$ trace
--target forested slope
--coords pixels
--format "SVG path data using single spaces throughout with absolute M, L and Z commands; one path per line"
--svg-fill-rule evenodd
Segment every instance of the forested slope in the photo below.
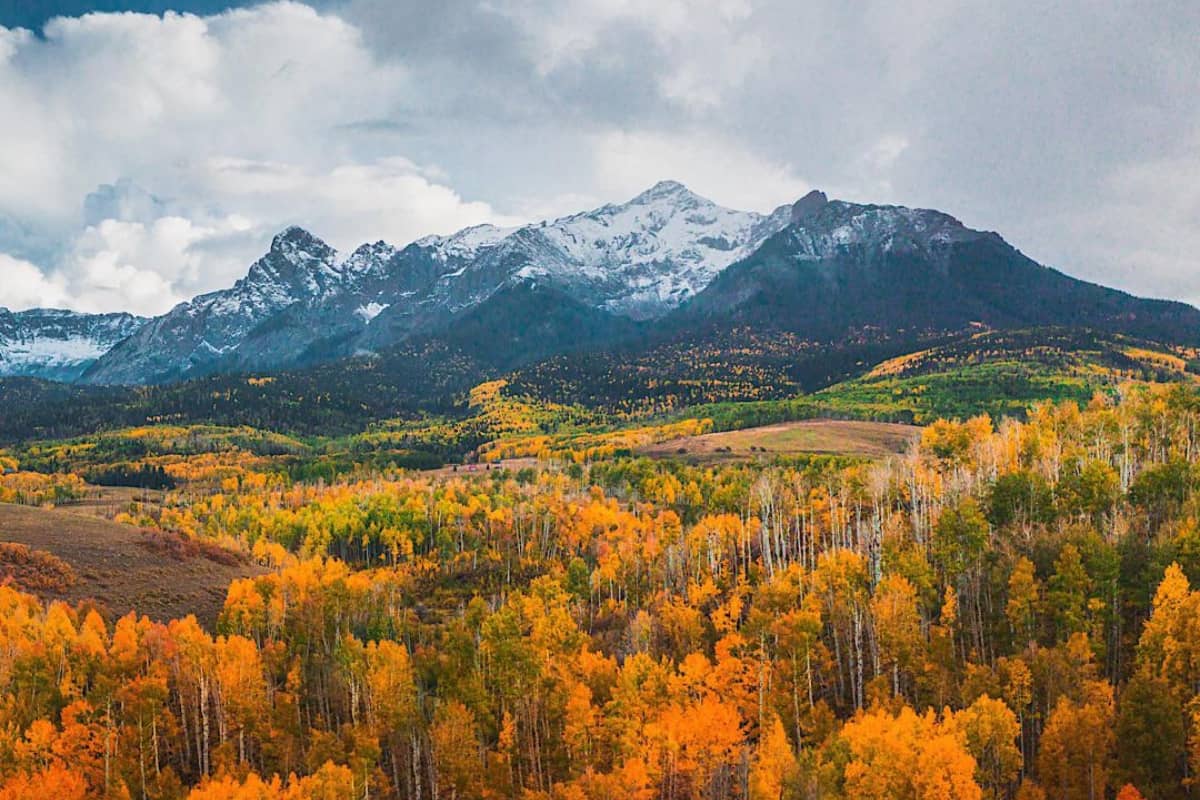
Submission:
M 299 481 L 274 466 L 292 444 L 237 435 L 231 448 L 202 447 L 188 430 L 142 431 L 181 488 L 122 512 L 120 520 L 243 549 L 270 572 L 232 585 L 216 632 L 187 619 L 163 624 L 131 616 L 116 622 L 0 587 L 1 797 L 310 798 L 346 797 L 463 798 L 1012 798 L 1187 797 L 1196 768 L 1199 594 L 1188 579 L 1200 575 L 1200 394 L 1187 386 L 1129 386 L 1112 399 L 1035 406 L 1022 421 L 935 422 L 906 455 L 876 461 L 814 458 L 705 466 L 623 457 L 614 449 L 567 450 L 525 470 L 416 474 L 369 468 L 332 480 Z M 45 442 L 42 457 L 87 464 L 89 449 Z M 35 483 L 6 455 L 0 486 Z M 45 476 L 43 498 L 70 499 L 52 487 L 69 476 Z

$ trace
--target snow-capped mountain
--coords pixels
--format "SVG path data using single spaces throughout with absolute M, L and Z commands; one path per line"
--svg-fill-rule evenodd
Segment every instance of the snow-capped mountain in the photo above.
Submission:
M 811 340 L 824 341 L 956 332 L 978 326 L 1005 329 L 1045 326 L 1076 326 L 1167 342 L 1190 343 L 1200 341 L 1200 311 L 1181 303 L 1144 299 L 1071 277 L 1031 260 L 995 233 L 970 229 L 952 216 L 936 210 L 833 201 L 814 191 L 791 207 L 791 223 L 763 243 L 754 253 L 723 271 L 698 294 L 662 323 L 676 329 L 748 327 L 757 330 L 785 330 Z
M 127 314 L 87 314 L 55 309 L 37 309 L 15 312 L 0 307 L 0 376 L 24 376 L 67 381 L 75 380 L 101 356 L 122 340 L 136 332 L 147 320 Z
M 1079 281 L 1029 260 L 994 233 L 971 230 L 949 215 L 933 210 L 831 201 L 818 191 L 768 214 L 725 209 L 673 182 L 662 182 L 627 202 L 516 228 L 475 226 L 447 236 L 428 236 L 399 249 L 383 242 L 363 245 L 344 257 L 304 229 L 289 228 L 232 288 L 194 298 L 146 324 L 96 361 L 82 377 L 91 383 L 158 383 L 219 372 L 258 372 L 296 368 L 437 337 L 491 370 L 583 347 L 605 347 L 651 335 L 685 336 L 737 326 L 788 330 L 815 341 L 956 331 L 978 323 L 991 326 L 1078 324 L 1172 341 L 1192 341 L 1200 330 L 1196 309 L 1178 304 L 1155 304 Z
M 525 228 L 531 238 L 541 238 L 557 258 L 533 259 L 515 273 L 515 277 L 545 279 L 588 292 L 598 307 L 632 318 L 654 318 L 662 315 L 705 287 L 721 270 L 752 252 L 765 238 L 788 224 L 787 206 L 770 215 L 726 209 L 693 193 L 680 183 L 665 180 L 625 204 L 610 206 Z
M 351 258 L 341 262 L 333 249 L 304 230 L 294 226 L 275 236 L 268 253 L 251 266 L 247 275 L 229 289 L 198 296 L 151 321 L 107 353 L 86 373 L 85 380 L 97 383 L 155 383 L 191 374 L 204 374 L 237 348 L 251 331 L 296 303 L 315 302 L 330 298 L 361 277 L 364 266 Z
M 423 238 L 399 253 L 392 272 L 407 275 L 415 270 L 430 279 L 425 285 L 414 285 L 378 315 L 355 342 L 359 350 L 375 351 L 417 333 L 444 328 L 456 314 L 478 306 L 501 290 L 527 282 L 555 289 L 585 306 L 633 320 L 656 320 L 702 289 L 728 265 L 752 252 L 762 241 L 788 223 L 790 211 L 786 205 L 769 215 L 727 209 L 695 194 L 678 182 L 661 182 L 626 203 L 606 205 L 595 210 L 513 229 L 478 226 L 447 237 Z
M 478 225 L 447 236 L 428 236 L 398 250 L 383 242 L 361 246 L 344 259 L 311 234 L 294 227 L 275 238 L 270 251 L 231 289 L 199 297 L 158 318 L 98 362 L 85 379 L 97 383 L 159 382 L 219 370 L 261 370 L 305 364 L 356 353 L 376 351 L 417 335 L 443 329 L 460 313 L 480 305 L 501 290 L 526 283 L 552 287 L 587 307 L 635 320 L 659 318 L 702 289 L 725 267 L 753 251 L 763 240 L 789 223 L 788 206 L 769 215 L 725 209 L 674 182 L 661 182 L 628 202 L 514 229 Z
M 884 253 L 896 251 L 920 251 L 929 256 L 951 244 L 966 242 L 988 237 L 999 238 L 996 234 L 972 230 L 950 215 L 936 210 L 883 205 L 868 205 L 828 199 L 824 193 L 814 190 L 796 203 L 791 210 L 793 238 L 798 258 L 813 260 L 831 258 L 855 249 L 868 249 Z

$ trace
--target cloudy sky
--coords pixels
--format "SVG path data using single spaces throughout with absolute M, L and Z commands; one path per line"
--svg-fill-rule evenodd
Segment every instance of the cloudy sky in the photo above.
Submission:
M 767 210 L 816 186 L 839 198 L 940 208 L 974 227 L 997 230 L 1028 255 L 1069 273 L 1147 295 L 1200 302 L 1200 2 L 1042 2 L 842 0 L 327 0 L 234 5 L 218 0 L 0 0 L 0 304 L 14 309 L 42 305 L 158 313 L 193 294 L 230 285 L 285 224 L 301 224 L 344 250 L 380 238 L 397 244 L 484 221 L 507 223 L 556 215 L 630 197 L 660 179 L 673 178 L 727 206 Z

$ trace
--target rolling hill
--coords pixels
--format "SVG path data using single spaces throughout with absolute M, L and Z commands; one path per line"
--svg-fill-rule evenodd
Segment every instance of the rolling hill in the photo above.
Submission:
M 105 614 L 114 618 L 133 611 L 163 622 L 193 614 L 212 630 L 232 580 L 264 572 L 243 557 L 208 544 L 201 547 L 186 543 L 169 534 L 152 533 L 87 514 L 0 503 L 0 542 L 20 544 L 34 552 L 48 553 L 68 565 L 72 577 L 63 586 L 29 587 L 44 598 L 72 602 L 91 601 Z

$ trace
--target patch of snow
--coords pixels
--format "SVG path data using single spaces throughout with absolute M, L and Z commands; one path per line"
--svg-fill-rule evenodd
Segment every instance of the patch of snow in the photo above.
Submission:
M 59 371 L 88 365 L 110 350 L 114 345 L 134 332 L 145 321 L 131 316 L 118 314 L 92 315 L 53 309 L 34 309 L 15 313 L 0 312 L 0 375 L 21 374 L 38 375 L 42 370 Z
M 511 227 L 503 228 L 488 224 L 482 224 L 466 228 L 448 236 L 428 236 L 417 240 L 414 244 L 434 250 L 438 256 L 444 260 L 451 258 L 472 259 L 482 249 L 496 245 L 519 229 Z
M 110 349 L 111 344 L 84 336 L 74 336 L 69 338 L 37 338 L 21 340 L 8 344 L 0 355 L 0 360 L 12 365 L 29 366 L 40 364 L 50 366 L 66 366 L 96 359 Z
M 369 323 L 381 313 L 388 308 L 390 304 L 381 304 L 377 302 L 371 302 L 357 308 L 355 312 L 365 323 Z
M 544 276 L 548 273 L 546 269 L 535 264 L 527 264 L 514 273 L 514 279 L 527 279 Z

